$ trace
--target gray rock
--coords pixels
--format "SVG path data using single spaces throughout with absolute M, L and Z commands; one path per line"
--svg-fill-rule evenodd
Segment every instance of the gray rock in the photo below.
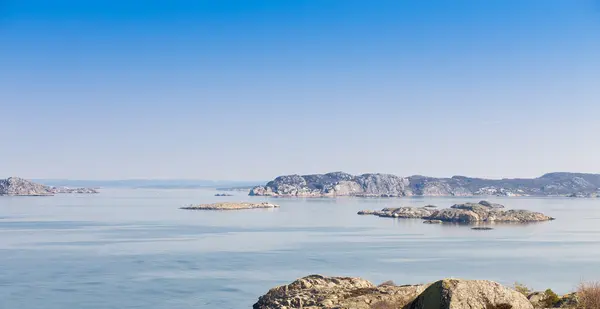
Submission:
M 550 173 L 537 178 L 529 179 L 485 179 L 456 176 L 449 178 L 437 178 L 422 176 L 401 177 L 388 174 L 366 174 L 355 176 L 341 172 L 335 172 L 326 174 L 281 176 L 263 186 L 254 187 L 248 194 L 262 196 L 290 196 L 311 197 L 334 196 L 387 197 L 418 196 L 463 196 L 486 195 L 509 196 L 563 196 L 572 195 L 584 197 L 594 197 L 600 190 L 600 174 L 564 173 Z M 495 204 L 482 201 L 484 206 L 495 208 Z
M 85 194 L 98 193 L 97 190 L 89 188 L 78 188 L 56 187 L 47 186 L 16 177 L 11 177 L 0 181 L 0 195 L 17 196 L 49 196 L 57 194 L 63 194 L 74 193 Z
M 476 213 L 472 211 L 460 209 L 449 208 L 447 209 L 443 209 L 434 211 L 431 215 L 424 219 L 431 220 L 438 220 L 446 222 L 465 223 L 471 223 L 475 222 L 482 221 L 482 218 Z
M 533 309 L 533 305 L 528 300 L 525 296 L 514 290 L 504 287 L 496 282 L 479 280 L 445 279 L 432 284 L 407 307 L 409 309 L 470 309 L 479 308 L 484 309 L 488 308 Z
M 440 224 L 444 222 L 440 220 L 426 220 L 424 221 L 423 222 L 423 223 L 428 224 Z

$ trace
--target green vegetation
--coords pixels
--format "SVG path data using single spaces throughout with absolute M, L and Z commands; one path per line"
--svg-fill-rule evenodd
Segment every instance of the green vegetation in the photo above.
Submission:
M 532 293 L 532 290 L 530 288 L 523 284 L 518 282 L 515 282 L 514 287 L 515 290 L 520 293 L 527 297 Z
M 544 293 L 545 297 L 544 298 L 543 303 L 545 306 L 545 308 L 554 308 L 561 300 L 561 298 L 554 292 L 550 289 L 547 289 Z

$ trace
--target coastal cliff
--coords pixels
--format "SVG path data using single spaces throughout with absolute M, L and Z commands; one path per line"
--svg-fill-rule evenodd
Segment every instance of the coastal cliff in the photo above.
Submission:
M 449 178 L 437 178 L 418 175 L 414 176 L 404 177 L 388 174 L 366 174 L 354 176 L 343 172 L 309 175 L 294 175 L 280 176 L 263 186 L 254 187 L 249 194 L 254 196 L 309 197 L 344 196 L 375 197 L 430 196 L 475 196 L 479 195 L 516 196 L 596 196 L 600 189 L 600 174 L 566 173 L 549 173 L 537 178 L 525 179 L 487 179 L 456 176 Z
M 74 193 L 87 194 L 98 193 L 97 190 L 89 188 L 78 188 L 56 187 L 49 186 L 36 183 L 17 177 L 12 177 L 0 180 L 0 196 L 51 196 L 57 194 L 63 194 Z

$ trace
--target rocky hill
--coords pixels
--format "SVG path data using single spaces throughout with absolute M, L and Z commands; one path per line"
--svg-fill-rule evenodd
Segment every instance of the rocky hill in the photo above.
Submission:
M 78 188 L 58 187 L 54 187 L 40 184 L 16 177 L 11 177 L 9 178 L 0 180 L 0 196 L 6 195 L 9 196 L 49 196 L 57 194 L 76 193 L 87 194 L 99 192 L 97 190 L 89 188 Z
M 388 174 L 365 174 L 356 176 L 341 172 L 333 172 L 328 174 L 280 176 L 264 185 L 255 187 L 250 191 L 250 195 L 263 196 L 287 196 L 310 197 L 337 196 L 390 197 L 413 196 L 466 196 L 487 195 L 510 196 L 560 196 L 583 197 L 597 196 L 600 191 L 600 174 L 568 173 L 549 173 L 537 178 L 525 179 L 487 179 L 456 176 L 449 178 L 436 178 L 417 175 L 408 177 L 404 177 Z

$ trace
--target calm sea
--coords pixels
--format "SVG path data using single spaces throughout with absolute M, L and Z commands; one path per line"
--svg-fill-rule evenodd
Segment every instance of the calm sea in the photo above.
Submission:
M 360 209 L 380 209 L 384 207 L 435 205 L 446 207 L 456 203 L 479 199 L 456 198 L 361 199 L 357 198 L 320 199 L 274 199 L 282 208 L 275 210 L 249 210 L 233 212 L 184 211 L 177 208 L 188 204 L 232 200 L 263 201 L 268 199 L 238 194 L 233 197 L 215 197 L 212 190 L 104 190 L 99 195 L 66 195 L 51 197 L 0 197 L 0 309 L 129 308 L 163 309 L 194 308 L 234 309 L 248 308 L 270 288 L 309 274 L 360 276 L 376 283 L 391 280 L 403 284 L 428 282 L 447 277 L 494 280 L 509 285 L 518 281 L 538 289 L 550 287 L 559 292 L 569 292 L 582 280 L 600 279 L 600 199 L 524 198 L 488 198 L 509 207 L 539 211 L 555 217 L 556 221 L 537 224 L 498 226 L 492 231 L 476 231 L 464 226 L 427 225 L 418 220 L 392 219 L 355 215 Z

